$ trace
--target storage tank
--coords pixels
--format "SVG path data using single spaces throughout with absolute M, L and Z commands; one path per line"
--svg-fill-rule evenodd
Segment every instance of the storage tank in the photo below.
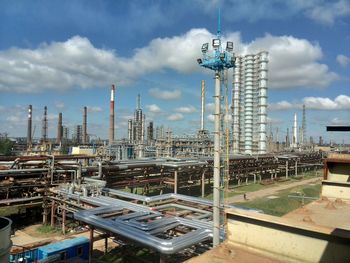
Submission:
M 11 229 L 12 221 L 9 219 L 5 217 L 0 217 L 0 263 L 7 262 L 9 262 L 10 250 L 12 246 L 12 242 L 10 238 L 11 234 Z

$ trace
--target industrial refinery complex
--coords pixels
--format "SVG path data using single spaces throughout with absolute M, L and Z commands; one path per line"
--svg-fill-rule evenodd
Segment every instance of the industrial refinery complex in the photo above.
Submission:
M 287 131 L 271 128 L 268 107 L 269 90 L 270 51 L 262 47 L 256 52 L 234 53 L 234 41 L 221 34 L 220 10 L 216 35 L 196 47 L 200 53 L 195 65 L 214 78 L 211 83 L 202 79 L 195 87 L 199 98 L 196 102 L 198 122 L 191 127 L 196 130 L 195 134 L 179 134 L 153 116 L 147 116 L 142 94 L 137 94 L 135 106 L 129 105 L 134 117 L 122 119 L 122 126 L 117 123 L 118 110 L 114 107 L 119 103 L 118 93 L 129 92 L 118 88 L 124 80 L 118 80 L 99 92 L 110 99 L 105 102 L 109 110 L 104 126 L 108 138 L 99 138 L 90 131 L 89 111 L 83 95 L 79 98 L 81 106 L 81 122 L 75 124 L 73 129 L 66 124 L 64 110 L 58 113 L 56 135 L 49 134 L 49 114 L 53 106 L 48 104 L 40 110 L 33 107 L 34 102 L 28 100 L 27 113 L 26 137 L 12 137 L 4 132 L 0 134 L 1 149 L 0 160 L 0 263 L 12 262 L 191 262 L 348 262 L 350 257 L 350 147 L 345 144 L 325 143 L 321 135 L 317 139 L 307 133 L 309 107 L 301 103 L 290 118 Z M 213 127 L 207 123 L 208 89 L 213 96 Z M 328 124 L 323 127 L 328 132 L 350 133 L 350 127 Z M 32 125 L 34 119 L 41 120 L 41 128 Z

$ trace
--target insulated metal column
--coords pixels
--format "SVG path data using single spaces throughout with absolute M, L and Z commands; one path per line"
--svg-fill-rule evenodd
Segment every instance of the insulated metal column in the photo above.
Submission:
M 41 141 L 42 143 L 46 143 L 47 141 L 47 133 L 48 129 L 47 116 L 47 106 L 45 106 L 44 109 L 44 114 L 42 124 L 42 137 Z
M 58 120 L 57 130 L 57 134 L 56 143 L 60 145 L 62 142 L 62 113 L 59 113 Z
M 292 147 L 296 148 L 297 146 L 298 141 L 297 140 L 297 115 L 295 112 L 294 117 L 293 132 L 293 145 Z
M 133 123 L 132 119 L 129 119 L 128 122 L 128 138 L 130 144 L 133 140 Z
M 199 129 L 204 130 L 204 121 L 205 105 L 205 82 L 206 81 L 202 80 L 201 85 L 201 128 Z
M 215 104 L 215 109 L 214 118 L 215 122 L 214 127 L 215 127 L 214 134 L 214 173 L 213 178 L 214 176 L 213 199 L 213 247 L 219 245 L 220 241 L 220 113 L 221 115 L 220 98 L 221 94 L 220 93 L 221 89 L 220 80 L 220 73 L 216 71 L 215 76 L 215 94 L 214 98 Z
M 87 107 L 85 106 L 83 110 L 83 130 L 82 143 L 85 144 L 87 143 Z
M 266 135 L 267 113 L 267 68 L 268 56 L 268 52 L 264 51 L 259 53 L 259 67 L 258 88 L 259 92 L 258 93 L 258 104 L 259 124 L 258 122 L 259 130 L 259 135 L 258 154 L 262 154 L 266 153 Z
M 245 139 L 244 141 L 245 145 L 244 149 L 246 154 L 252 154 L 253 132 L 253 66 L 254 56 L 252 55 L 246 55 L 245 58 L 245 113 L 245 122 L 244 126 L 245 130 Z
M 233 153 L 236 154 L 239 152 L 240 130 L 240 110 L 241 106 L 240 101 L 240 96 L 241 82 L 240 78 L 241 72 L 241 59 L 240 57 L 236 57 L 236 63 L 235 61 L 236 67 L 234 68 L 233 85 L 233 95 L 231 109 L 232 107 L 233 123 Z
M 114 139 L 114 113 L 115 109 L 114 108 L 115 90 L 115 86 L 116 85 L 112 84 L 111 89 L 110 107 L 110 113 L 109 130 L 109 145 L 111 145 L 113 143 Z
M 32 105 L 29 105 L 28 110 L 28 119 L 27 136 L 27 146 L 28 148 L 31 147 L 32 143 Z

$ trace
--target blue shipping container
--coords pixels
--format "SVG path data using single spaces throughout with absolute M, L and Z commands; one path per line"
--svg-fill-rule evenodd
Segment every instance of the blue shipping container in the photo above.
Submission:
M 67 260 L 67 261 L 74 258 L 79 258 L 84 260 L 88 260 L 89 256 L 89 239 L 82 237 L 77 237 L 77 238 L 66 240 L 41 247 L 38 248 L 38 260 L 42 260 L 56 255 L 60 255 L 60 260 L 64 261 Z

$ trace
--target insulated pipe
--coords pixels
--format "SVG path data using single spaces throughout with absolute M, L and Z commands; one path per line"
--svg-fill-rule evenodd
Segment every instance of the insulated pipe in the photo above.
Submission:
M 114 122 L 115 118 L 114 115 L 115 107 L 114 103 L 115 95 L 115 86 L 116 85 L 112 84 L 111 89 L 110 107 L 110 114 L 109 131 L 109 145 L 113 145 L 112 144 L 114 140 Z
M 28 118 L 27 135 L 27 147 L 31 147 L 32 143 L 32 105 L 29 105 L 28 110 Z
M 85 144 L 87 143 L 87 107 L 85 106 L 83 110 L 83 126 L 82 143 Z
M 56 143 L 60 145 L 61 145 L 62 139 L 62 113 L 59 113 L 58 119 L 57 134 Z
M 199 129 L 204 130 L 204 122 L 205 106 L 205 82 L 206 81 L 202 80 L 201 85 L 201 128 Z
M 215 104 L 215 112 L 214 116 L 215 122 L 214 127 L 215 125 L 214 138 L 214 169 L 213 167 L 214 172 L 213 197 L 213 248 L 220 244 L 220 121 L 221 107 L 220 96 L 221 96 L 220 92 L 221 88 L 220 81 L 220 73 L 216 71 L 215 76 L 215 94 L 214 98 Z

